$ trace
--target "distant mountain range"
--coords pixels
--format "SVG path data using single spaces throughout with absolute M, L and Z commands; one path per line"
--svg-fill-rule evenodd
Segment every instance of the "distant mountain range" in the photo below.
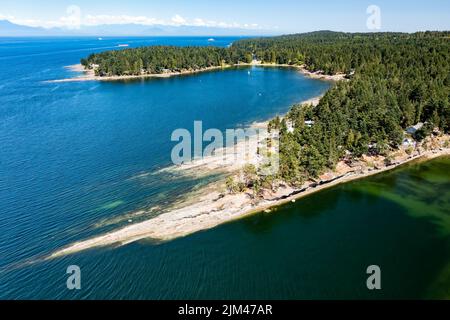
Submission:
M 78 29 L 56 28 L 50 28 L 32 27 L 15 24 L 7 20 L 0 20 L 0 37 L 17 37 L 40 36 L 208 36 L 213 35 L 217 36 L 260 35 L 272 35 L 276 34 L 267 30 L 209 27 L 187 26 L 153 25 L 125 24 L 90 26 L 83 26 Z

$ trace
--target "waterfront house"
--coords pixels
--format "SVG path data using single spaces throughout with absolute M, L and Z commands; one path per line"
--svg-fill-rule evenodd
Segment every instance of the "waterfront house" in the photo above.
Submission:
M 415 133 L 423 127 L 424 123 L 420 122 L 416 124 L 416 125 L 408 127 L 406 130 L 407 133 L 411 135 L 415 134 Z

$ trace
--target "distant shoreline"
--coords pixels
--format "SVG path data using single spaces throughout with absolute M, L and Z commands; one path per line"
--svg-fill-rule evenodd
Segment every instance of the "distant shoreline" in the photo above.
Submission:
M 306 76 L 315 79 L 329 81 L 340 81 L 345 79 L 346 75 L 344 74 L 328 75 L 318 72 L 312 72 L 306 69 L 305 66 L 301 66 L 282 64 L 262 63 L 258 61 L 255 61 L 251 63 L 241 63 L 232 65 L 228 65 L 209 67 L 196 70 L 186 70 L 178 72 L 170 72 L 159 74 L 124 75 L 120 76 L 96 76 L 94 70 L 90 69 L 87 70 L 83 65 L 79 64 L 65 66 L 65 68 L 73 72 L 83 72 L 84 74 L 76 77 L 70 78 L 44 81 L 48 83 L 83 82 L 90 81 L 113 81 L 130 80 L 150 78 L 167 78 L 213 71 L 219 70 L 223 70 L 235 67 L 257 66 L 266 67 L 275 67 L 292 68 L 296 69 Z
M 168 78 L 176 76 L 186 75 L 199 73 L 217 70 L 230 68 L 232 66 L 224 66 L 210 67 L 202 69 L 196 70 L 190 70 L 179 72 L 173 72 L 158 74 L 127 75 L 125 76 L 105 76 L 103 77 L 95 75 L 94 70 L 86 70 L 81 64 L 77 64 L 64 67 L 74 72 L 84 72 L 84 75 L 79 76 L 71 78 L 55 80 L 49 80 L 45 82 L 50 83 L 78 82 L 93 81 L 112 81 L 131 80 L 135 79 L 156 78 Z
M 376 170 L 360 173 L 350 173 L 315 186 L 310 186 L 303 190 L 292 189 L 288 194 L 281 195 L 282 199 L 266 200 L 257 206 L 253 206 L 244 200 L 245 194 L 228 195 L 220 199 L 216 198 L 217 194 L 211 192 L 195 204 L 182 209 L 173 210 L 151 219 L 83 241 L 77 242 L 69 246 L 54 252 L 45 259 L 48 260 L 73 254 L 92 249 L 115 245 L 124 245 L 144 239 L 151 239 L 159 241 L 168 241 L 202 231 L 214 228 L 222 224 L 238 220 L 254 214 L 265 212 L 270 213 L 272 208 L 278 207 L 310 195 L 338 185 L 372 176 L 389 171 L 414 161 L 426 161 L 443 156 L 450 156 L 450 149 L 439 151 L 433 150 L 408 159 L 400 163 Z M 211 208 L 211 203 L 227 208 L 220 210 Z

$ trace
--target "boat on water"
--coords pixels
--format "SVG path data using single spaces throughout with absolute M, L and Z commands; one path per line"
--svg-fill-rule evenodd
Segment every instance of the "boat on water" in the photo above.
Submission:
M 119 44 L 118 47 L 129 47 L 129 44 Z
M 210 38 L 209 40 L 208 38 L 208 42 L 213 42 L 216 40 L 214 38 Z

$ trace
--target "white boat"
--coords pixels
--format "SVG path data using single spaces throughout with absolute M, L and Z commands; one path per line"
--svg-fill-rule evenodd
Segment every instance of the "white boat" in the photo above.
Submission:
M 213 42 L 216 40 L 214 38 L 210 38 L 209 40 L 208 38 L 208 42 Z
M 119 44 L 118 47 L 129 47 L 129 44 Z

